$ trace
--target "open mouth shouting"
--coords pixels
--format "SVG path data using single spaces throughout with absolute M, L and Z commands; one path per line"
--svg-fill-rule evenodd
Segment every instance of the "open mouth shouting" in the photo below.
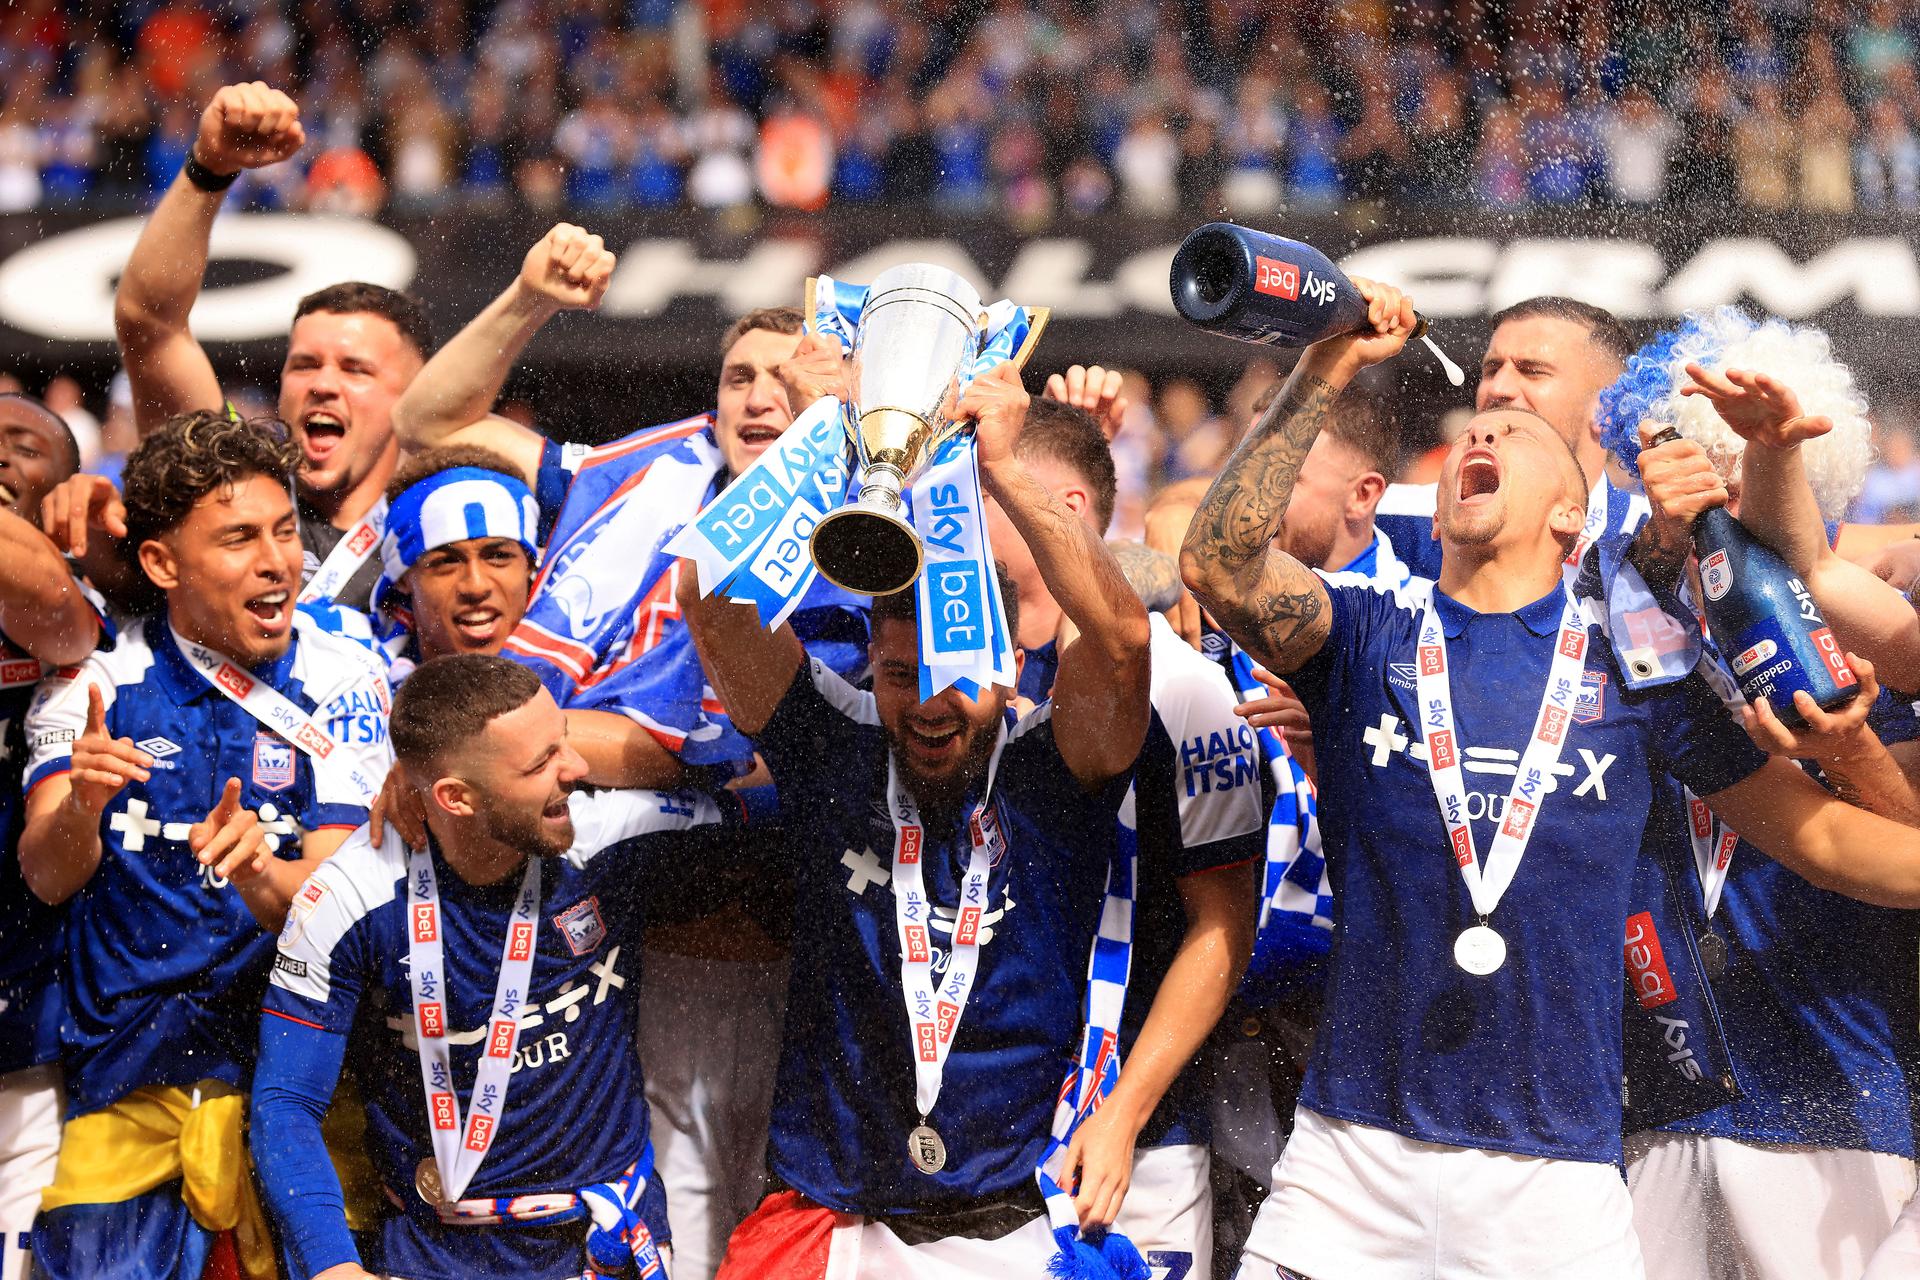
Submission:
M 1468 450 L 1462 459 L 1458 473 L 1458 501 L 1465 506 L 1477 505 L 1489 500 L 1498 492 L 1501 482 L 1500 460 L 1493 451 L 1484 447 L 1476 447 Z
M 0 505 L 10 509 L 14 508 L 18 501 L 18 492 L 10 486 L 4 483 L 0 483 Z
M 755 454 L 760 453 L 777 441 L 783 431 L 783 427 L 769 422 L 749 422 L 741 425 L 739 429 L 739 438 L 743 448 Z
M 300 440 L 308 463 L 315 468 L 324 467 L 342 445 L 347 429 L 343 420 L 331 411 L 317 410 L 306 415 L 300 422 Z
M 245 603 L 245 609 L 258 625 L 261 634 L 265 637 L 272 637 L 284 634 L 291 624 L 292 614 L 292 594 L 284 587 L 249 598 Z
M 939 770 L 955 762 L 964 754 L 966 747 L 965 726 L 956 720 L 930 724 L 909 719 L 902 724 L 901 746 L 925 770 Z

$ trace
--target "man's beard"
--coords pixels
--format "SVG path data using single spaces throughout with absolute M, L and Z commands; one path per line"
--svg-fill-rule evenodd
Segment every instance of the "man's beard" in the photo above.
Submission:
M 566 843 L 557 846 L 544 820 L 544 810 L 529 812 L 504 809 L 488 801 L 483 801 L 481 815 L 484 819 L 486 836 L 529 857 L 554 857 L 564 853 L 571 844 L 574 832 L 570 820 L 564 833 Z
M 983 775 L 999 733 L 1000 717 L 966 731 L 966 751 L 953 770 L 934 775 L 919 774 L 906 762 L 911 758 L 900 750 L 894 735 L 890 730 L 887 736 L 908 788 L 923 811 L 944 811 L 958 806 L 971 782 Z

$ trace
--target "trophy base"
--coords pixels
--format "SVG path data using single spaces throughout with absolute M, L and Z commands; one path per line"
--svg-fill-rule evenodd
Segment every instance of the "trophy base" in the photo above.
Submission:
M 923 552 L 918 537 L 904 518 L 863 506 L 848 506 L 829 514 L 817 523 L 810 540 L 810 553 L 819 572 L 835 585 L 854 593 L 874 596 L 890 594 L 910 587 L 922 572 Z

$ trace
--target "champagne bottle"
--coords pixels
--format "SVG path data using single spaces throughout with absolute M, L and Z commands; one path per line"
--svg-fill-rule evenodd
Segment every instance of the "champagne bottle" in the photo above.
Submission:
M 1368 306 L 1359 291 L 1331 260 L 1307 244 L 1228 223 L 1214 222 L 1199 227 L 1185 238 L 1172 261 L 1170 287 L 1176 311 L 1193 325 L 1237 340 L 1279 348 L 1303 348 L 1326 337 L 1368 328 Z M 1465 375 L 1430 339 L 1425 318 L 1419 316 L 1412 336 L 1423 341 L 1442 365 L 1451 384 L 1461 386 Z
M 1823 710 L 1834 710 L 1852 702 L 1859 692 L 1857 679 L 1807 587 L 1778 554 L 1755 537 L 1725 508 L 1715 508 L 1698 517 L 1693 528 L 1705 613 L 1710 630 L 1746 699 L 1756 702 L 1764 698 L 1784 725 L 1801 728 L 1805 723 L 1794 703 L 1794 692 L 1804 689 Z M 1664 431 L 1655 443 L 1669 437 Z

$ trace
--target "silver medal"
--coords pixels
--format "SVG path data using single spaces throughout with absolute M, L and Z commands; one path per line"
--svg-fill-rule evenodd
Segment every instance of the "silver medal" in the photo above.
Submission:
M 1502 936 L 1488 926 L 1483 924 L 1470 927 L 1459 935 L 1454 946 L 1455 963 L 1465 972 L 1478 976 L 1488 976 L 1502 967 L 1507 956 L 1507 946 Z
M 1701 934 L 1697 941 L 1697 945 L 1703 971 L 1709 979 L 1717 979 L 1724 976 L 1728 966 L 1729 956 L 1728 944 L 1722 936 L 1710 930 Z
M 908 1138 L 908 1150 L 910 1158 L 917 1169 L 926 1174 L 935 1174 L 945 1167 L 947 1155 L 943 1141 L 935 1130 L 923 1122 L 910 1131 Z
M 417 1193 L 426 1204 L 438 1208 L 446 1203 L 443 1181 L 436 1158 L 429 1156 L 419 1162 L 416 1167 L 414 1184 Z

